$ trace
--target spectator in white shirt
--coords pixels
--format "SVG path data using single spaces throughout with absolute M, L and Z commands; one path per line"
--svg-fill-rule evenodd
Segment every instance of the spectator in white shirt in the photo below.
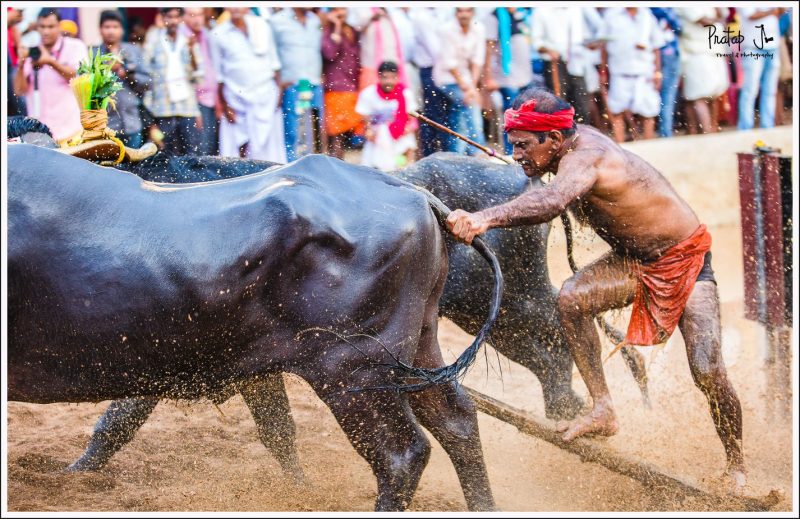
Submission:
M 744 55 L 741 59 L 742 68 L 744 77 L 739 99 L 737 129 L 752 129 L 754 125 L 754 111 L 756 98 L 760 92 L 759 115 L 761 128 L 772 128 L 775 124 L 776 96 L 780 71 L 779 41 L 780 43 L 779 17 L 787 10 L 783 8 L 763 8 L 743 7 L 738 10 L 740 15 L 741 33 L 744 39 L 741 45 Z
M 660 48 L 664 43 L 662 33 L 657 21 L 649 9 L 629 8 L 612 8 L 605 11 L 606 33 L 607 39 L 605 53 L 609 74 L 608 106 L 616 142 L 624 142 L 626 134 L 626 120 L 634 116 L 639 119 L 643 128 L 642 133 L 646 140 L 655 137 L 655 117 L 660 113 Z M 632 131 L 634 135 L 638 134 L 638 129 L 634 127 Z
M 499 91 L 502 97 L 503 111 L 511 108 L 513 101 L 521 90 L 528 86 L 533 80 L 531 61 L 531 47 L 528 40 L 529 26 L 523 11 L 515 7 L 494 9 L 485 19 L 487 44 L 484 68 L 484 87 L 490 91 Z M 513 152 L 506 135 L 503 131 L 504 150 L 508 156 Z
M 220 124 L 220 156 L 243 157 L 286 163 L 282 114 L 280 110 L 279 87 L 281 66 L 270 26 L 263 18 L 249 13 L 249 8 L 230 7 L 230 20 L 218 25 L 211 33 L 215 43 L 212 47 L 216 76 L 219 83 L 219 98 L 223 114 Z
M 718 36 L 724 32 L 722 9 L 708 6 L 674 8 L 683 27 L 679 39 L 683 96 L 687 103 L 687 118 L 690 122 L 689 133 L 698 133 L 715 132 L 717 128 L 716 117 L 714 117 L 712 107 L 719 96 L 726 92 L 730 84 L 726 59 L 715 54 L 726 52 L 727 46 L 719 46 L 709 49 L 708 26 L 715 25 Z
M 416 28 L 414 32 L 415 40 L 410 59 L 419 71 L 422 90 L 422 103 L 424 114 L 429 118 L 442 124 L 448 124 L 446 118 L 449 106 L 444 93 L 439 90 L 433 80 L 433 67 L 438 58 L 441 46 L 442 37 L 440 33 L 441 23 L 441 8 L 427 7 L 414 7 L 410 9 L 409 16 Z M 423 157 L 445 149 L 447 134 L 425 123 L 420 123 L 419 141 L 421 154 Z
M 456 8 L 456 21 L 448 22 L 442 29 L 442 45 L 440 55 L 433 68 L 433 79 L 435 84 L 445 95 L 450 103 L 448 121 L 450 128 L 467 134 L 469 138 L 481 144 L 485 142 L 478 89 L 478 83 L 485 58 L 485 29 L 475 18 L 475 8 Z M 474 155 L 480 152 L 475 147 L 469 147 L 461 140 L 448 136 L 446 150 Z
M 282 10 L 270 16 L 270 24 L 281 64 L 281 81 L 280 85 L 287 160 L 294 161 L 302 154 L 313 153 L 327 138 L 324 134 L 324 127 L 321 123 L 324 116 L 323 94 L 321 85 L 322 67 L 321 41 L 322 31 L 320 20 L 309 8 L 296 7 Z M 298 110 L 297 106 L 304 103 L 301 97 L 309 94 L 301 91 L 301 80 L 306 80 L 310 85 L 310 108 L 312 116 L 313 126 L 316 131 L 315 146 L 308 145 L 311 136 L 303 136 L 301 116 L 304 112 L 302 108 Z M 306 83 L 302 83 L 302 89 L 305 90 Z
M 532 46 L 540 55 L 544 63 L 544 77 L 547 88 L 556 93 L 571 104 L 575 110 L 575 119 L 579 124 L 588 121 L 588 96 L 584 76 L 588 52 L 584 45 L 588 37 L 581 7 L 548 7 L 536 7 L 533 12 L 532 33 Z M 556 75 L 559 85 L 557 90 L 554 81 Z
M 601 77 L 599 68 L 602 64 L 602 51 L 603 43 L 600 39 L 605 32 L 605 23 L 599 9 L 593 8 L 581 8 L 585 31 L 585 49 L 582 54 L 584 65 L 584 78 L 587 95 L 587 107 L 590 124 L 604 131 L 609 129 L 609 120 L 603 117 L 607 110 L 601 84 Z

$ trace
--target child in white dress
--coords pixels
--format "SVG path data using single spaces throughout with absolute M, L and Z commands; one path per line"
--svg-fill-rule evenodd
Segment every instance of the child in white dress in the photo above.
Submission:
M 367 123 L 366 138 L 362 154 L 362 165 L 376 168 L 385 171 L 395 170 L 411 162 L 417 149 L 414 120 L 408 115 L 408 111 L 417 110 L 417 104 L 412 92 L 398 81 L 398 68 L 395 62 L 382 62 L 378 70 L 378 83 L 362 90 L 359 95 L 355 111 L 364 117 Z

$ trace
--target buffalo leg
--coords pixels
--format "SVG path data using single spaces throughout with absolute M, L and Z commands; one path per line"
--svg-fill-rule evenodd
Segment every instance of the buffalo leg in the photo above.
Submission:
M 331 392 L 320 382 L 324 380 L 332 387 L 346 387 L 351 384 L 330 383 L 331 377 L 319 377 L 320 383 L 310 381 L 321 398 L 329 407 L 354 448 L 370 465 L 376 477 L 378 492 L 375 505 L 375 511 L 401 511 L 408 508 L 430 455 L 430 443 L 414 417 L 406 397 L 395 392 L 369 389 L 352 393 L 341 391 Z M 358 385 L 367 388 L 387 385 L 385 377 L 360 377 Z
M 290 408 L 282 373 L 269 373 L 237 385 L 255 421 L 259 438 L 280 463 L 285 473 L 292 476 L 296 483 L 300 483 L 305 479 L 299 460 L 296 444 L 296 431 Z
M 494 510 L 495 506 L 482 451 L 476 409 L 472 401 L 462 388 L 455 383 L 449 383 L 410 394 L 408 398 L 414 413 L 421 424 L 432 434 L 445 450 L 450 458 L 458 475 L 469 511 L 481 511 Z M 444 366 L 437 338 L 437 320 L 434 312 L 433 319 L 423 328 L 418 352 L 414 364 L 419 367 L 434 368 Z
M 495 328 L 492 332 L 492 342 L 496 349 L 511 360 L 529 369 L 541 383 L 545 405 L 546 416 L 550 419 L 572 419 L 582 408 L 585 402 L 572 390 L 572 373 L 573 361 L 558 322 L 555 295 L 551 297 L 537 297 L 534 305 L 527 301 L 506 303 L 508 314 L 519 316 L 514 318 L 525 321 L 510 320 L 506 325 Z
M 549 364 L 540 372 L 534 371 L 542 384 L 546 417 L 550 419 L 561 419 L 574 417 L 584 407 L 584 402 L 572 389 L 573 360 L 570 354 L 569 349 L 560 327 L 556 325 L 555 301 L 553 307 L 553 315 L 546 322 L 547 324 L 533 331 L 533 340 L 534 346 L 538 351 L 547 350 L 550 360 Z
M 495 506 L 482 451 L 476 409 L 471 399 L 455 382 L 442 385 L 437 385 L 422 391 L 409 394 L 408 400 L 417 419 L 436 439 L 446 451 L 457 473 L 469 511 L 480 511 L 493 510 Z M 414 363 L 415 367 L 438 368 L 445 365 L 438 341 L 438 321 L 439 299 L 446 278 L 447 264 L 443 262 L 440 281 L 426 304 L 424 319 Z
M 413 410 L 420 423 L 433 435 L 446 451 L 458 475 L 467 506 L 470 511 L 491 511 L 496 509 L 483 456 L 475 405 L 463 389 L 454 382 L 446 385 L 439 386 L 411 395 L 409 399 Z
M 158 403 L 158 399 L 151 397 L 143 397 L 113 401 L 105 412 L 96 423 L 90 442 L 82 456 L 68 467 L 67 471 L 90 471 L 102 469 L 113 455 L 132 440 L 139 428 L 143 425 Z

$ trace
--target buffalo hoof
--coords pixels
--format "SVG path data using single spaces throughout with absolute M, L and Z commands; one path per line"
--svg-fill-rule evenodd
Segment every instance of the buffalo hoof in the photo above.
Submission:
M 557 397 L 546 402 L 545 411 L 546 417 L 551 420 L 568 420 L 576 417 L 585 405 L 584 401 L 571 390 L 561 394 Z
M 103 468 L 105 464 L 94 458 L 86 456 L 83 456 L 77 460 L 63 470 L 69 473 L 88 472 L 97 471 Z
M 309 486 L 308 482 L 306 478 L 303 470 L 298 466 L 289 470 L 284 469 L 284 474 L 295 486 L 303 488 Z
M 79 460 L 64 468 L 64 472 L 71 473 L 92 472 L 100 470 L 103 467 L 97 464 L 87 463 L 80 463 L 80 460 Z

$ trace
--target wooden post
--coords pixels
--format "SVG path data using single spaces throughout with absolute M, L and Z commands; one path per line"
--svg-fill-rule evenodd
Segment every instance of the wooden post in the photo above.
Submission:
M 744 273 L 745 318 L 758 322 L 766 328 L 767 354 L 765 361 L 768 392 L 766 404 L 769 414 L 775 418 L 791 417 L 791 349 L 790 344 L 792 316 L 792 222 L 791 157 L 779 156 L 778 151 L 759 144 L 754 153 L 738 153 Z
M 756 238 L 758 234 L 757 229 L 756 186 L 754 170 L 754 155 L 750 153 L 738 153 L 738 166 L 742 238 L 742 250 L 744 266 L 744 299 L 745 319 L 759 321 L 761 311 L 759 301 L 759 290 L 758 267 L 760 255 Z
M 568 443 L 563 441 L 560 433 L 526 413 L 473 389 L 463 386 L 473 399 L 478 410 L 516 427 L 524 433 L 546 441 L 562 449 L 579 456 L 583 462 L 591 462 L 596 463 L 612 471 L 634 479 L 649 487 L 663 487 L 681 494 L 709 501 L 709 505 L 721 510 L 737 509 L 749 511 L 768 511 L 781 501 L 781 493 L 773 490 L 764 498 L 747 497 L 730 495 L 722 496 L 710 493 L 697 487 L 691 483 L 666 473 L 654 466 L 613 451 L 584 438 L 579 438 Z

